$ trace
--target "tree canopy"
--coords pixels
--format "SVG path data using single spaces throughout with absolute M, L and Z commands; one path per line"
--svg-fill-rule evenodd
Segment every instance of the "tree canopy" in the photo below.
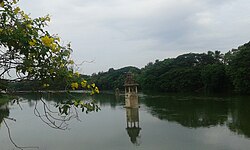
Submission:
M 58 35 L 49 33 L 45 28 L 51 20 L 49 16 L 35 18 L 33 19 L 18 7 L 18 0 L 3 0 L 0 4 L 0 75 L 1 79 L 6 78 L 9 74 L 11 81 L 30 80 L 40 81 L 39 83 L 45 87 L 50 87 L 49 83 L 58 82 L 64 83 L 64 87 L 70 87 L 73 89 L 77 89 L 80 87 L 90 89 L 94 93 L 99 92 L 98 88 L 93 84 L 87 84 L 86 80 L 81 79 L 79 73 L 74 70 L 74 61 L 69 57 L 72 51 L 70 43 L 63 45 L 59 36 Z M 12 69 L 15 73 L 15 75 L 9 73 Z
M 93 83 L 87 82 L 74 68 L 74 62 L 70 56 L 72 52 L 70 43 L 63 45 L 59 36 L 58 35 L 49 33 L 45 28 L 50 21 L 50 17 L 47 15 L 44 17 L 32 18 L 18 7 L 18 0 L 2 0 L 0 3 L 0 86 L 1 90 L 5 90 L 8 83 L 12 81 L 26 81 L 24 83 L 31 81 L 35 81 L 34 87 L 42 86 L 44 89 L 48 89 L 52 83 L 56 83 L 66 89 L 86 89 L 92 92 L 91 94 L 99 93 L 98 87 Z M 84 102 L 80 100 L 74 100 L 70 99 L 69 101 L 63 101 L 60 106 L 58 106 L 60 113 L 67 115 L 71 106 L 78 107 L 82 109 L 87 108 L 88 111 L 92 110 L 96 110 L 100 109 L 93 102 Z M 9 73 L 13 70 L 16 74 Z
M 228 66 L 227 70 L 230 77 L 234 86 L 236 92 L 241 93 L 245 93 L 250 94 L 250 42 L 238 47 L 238 49 L 234 49 L 226 53 Z
M 41 17 L 33 19 L 23 11 L 16 5 L 18 1 L 16 0 L 11 1 L 5 0 L 1 3 L 0 14 L 0 47 L 1 51 L 0 56 L 0 61 L 1 77 L 7 73 L 12 69 L 16 69 L 16 74 L 17 80 L 22 79 L 33 79 L 40 80 L 53 77 L 54 78 L 61 75 L 65 74 L 65 77 L 72 71 L 68 66 L 74 62 L 70 58 L 70 54 L 72 50 L 69 43 L 65 46 L 60 44 L 60 38 L 56 35 L 52 35 L 44 29 L 47 25 L 50 20 L 50 16 Z
M 250 42 L 241 46 L 237 49 L 234 49 L 224 54 L 219 51 L 209 51 L 206 53 L 189 53 L 180 55 L 175 58 L 169 58 L 162 60 L 158 60 L 149 63 L 144 67 L 140 69 L 137 68 L 134 72 L 136 79 L 143 91 L 175 92 L 200 92 L 219 93 L 223 93 L 227 92 L 234 93 L 234 92 L 239 93 L 249 94 L 250 88 L 250 76 L 249 71 L 250 61 Z M 109 71 L 96 74 L 94 74 L 91 78 L 98 83 L 103 90 L 108 90 L 118 88 L 122 88 L 122 83 L 124 83 L 124 79 L 123 77 L 125 73 L 120 70 L 127 70 L 128 72 L 128 67 L 127 67 L 116 70 L 110 68 Z

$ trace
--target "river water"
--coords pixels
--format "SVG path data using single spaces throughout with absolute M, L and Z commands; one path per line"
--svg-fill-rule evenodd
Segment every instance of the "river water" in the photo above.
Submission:
M 83 113 L 79 110 L 72 109 L 71 118 L 61 118 L 57 116 L 58 110 L 55 106 L 56 103 L 65 99 L 66 95 L 58 92 L 53 94 L 25 94 L 19 95 L 19 101 L 14 103 L 10 102 L 0 107 L 0 150 L 17 150 L 17 147 L 31 147 L 27 149 L 52 150 L 154 150 L 250 150 L 250 101 L 249 97 L 230 96 L 196 96 L 173 94 L 139 94 L 140 109 L 128 109 L 124 108 L 124 97 L 111 94 L 100 94 L 93 97 L 85 97 L 85 99 L 95 99 L 101 110 L 98 112 Z M 75 94 L 75 97 L 82 98 L 82 94 Z M 55 128 L 51 123 L 57 124 L 60 128 Z M 130 123 L 135 121 L 136 124 Z M 9 128 L 9 135 L 7 126 Z M 15 119 L 16 121 L 10 120 Z

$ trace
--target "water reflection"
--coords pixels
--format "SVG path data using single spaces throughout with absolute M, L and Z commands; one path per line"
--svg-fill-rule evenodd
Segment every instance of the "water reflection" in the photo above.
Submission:
M 250 108 L 249 110 L 250 102 L 247 98 L 227 98 L 205 97 L 191 97 L 169 96 L 157 96 L 153 97 L 149 96 L 144 99 L 144 103 L 148 108 L 149 112 L 153 115 L 162 120 L 166 120 L 172 122 L 177 122 L 183 126 L 191 128 L 208 127 L 220 125 L 224 125 L 228 127 L 232 131 L 238 134 L 242 134 L 249 138 L 250 136 L 250 115 L 249 117 Z
M 0 126 L 1 124 L 4 119 L 4 118 L 8 117 L 10 112 L 8 106 L 6 102 L 5 104 L 1 104 L 0 107 Z
M 245 99 L 245 100 L 235 102 L 232 106 L 229 111 L 230 116 L 230 120 L 228 121 L 228 125 L 229 129 L 239 134 L 242 134 L 250 138 L 250 107 L 250 103 L 249 99 Z
M 130 141 L 134 144 L 138 146 L 139 144 L 140 146 L 140 129 L 141 131 L 139 120 L 139 109 L 137 108 L 126 108 L 126 125 L 127 123 L 126 129 L 128 134 L 130 138 Z
M 98 95 L 95 95 L 94 98 L 103 110 L 101 112 L 85 117 L 88 121 L 84 121 L 83 126 L 73 121 L 71 123 L 72 131 L 77 130 L 74 135 L 78 136 L 78 140 L 83 138 L 88 144 L 90 136 L 94 139 L 98 139 L 103 144 L 110 145 L 113 143 L 104 143 L 114 139 L 128 149 L 132 149 L 126 145 L 128 141 L 130 146 L 133 144 L 138 145 L 144 149 L 148 143 L 159 143 L 165 146 L 164 138 L 172 139 L 176 144 L 182 136 L 194 132 L 198 134 L 204 134 L 200 132 L 205 130 L 208 132 L 212 131 L 220 133 L 221 127 L 229 128 L 225 132 L 230 133 L 230 137 L 226 134 L 225 139 L 233 138 L 238 137 L 231 134 L 231 132 L 242 135 L 246 137 L 250 138 L 250 108 L 249 110 L 250 102 L 248 98 L 237 97 L 231 98 L 202 97 L 180 96 L 174 95 L 170 96 L 166 95 L 162 96 L 157 95 L 155 96 L 150 95 L 144 96 L 139 95 L 141 108 L 122 108 L 125 104 L 123 96 L 117 98 L 114 94 L 102 94 Z M 19 96 L 26 101 L 32 110 L 38 102 L 41 106 L 45 106 L 38 100 L 43 99 L 50 104 L 54 104 L 63 100 L 66 99 L 67 94 L 59 93 L 53 93 L 49 95 L 27 94 Z M 2 122 L 4 117 L 8 117 L 11 111 L 13 111 L 12 116 L 16 111 L 10 106 L 9 108 L 2 104 L 0 111 L 0 122 Z M 48 136 L 44 133 L 47 129 L 43 129 L 40 134 L 44 134 L 44 138 Z M 41 121 L 39 120 L 36 125 L 37 126 L 43 127 Z M 143 127 L 143 143 L 140 140 Z M 82 94 L 74 94 L 75 97 L 82 97 Z M 84 131 L 84 135 L 78 135 L 79 131 Z M 105 135 L 103 139 L 99 138 L 100 134 Z M 169 125 L 167 122 L 174 122 L 174 124 Z M 142 121 L 140 117 L 144 118 L 142 127 Z M 24 111 L 29 108 L 24 106 Z M 102 122 L 102 126 L 99 125 L 100 121 Z M 90 130 L 92 126 L 95 130 Z M 79 141 L 80 145 L 81 145 L 83 141 Z M 126 121 L 124 116 L 126 112 Z M 64 135 L 65 137 L 72 134 Z M 15 126 L 19 128 L 19 124 Z M 158 126 L 157 130 L 154 126 Z M 195 135 L 195 138 L 200 136 Z M 198 143 L 204 146 L 199 141 Z M 3 127 L 0 131 L 5 129 Z M 160 118 L 163 121 L 159 121 Z M 207 135 L 201 137 L 207 137 Z M 148 147 L 149 150 L 152 147 Z M 198 130 L 194 129 L 201 128 Z M 176 130 L 171 129 L 176 128 Z M 96 133 L 91 132 L 96 131 Z M 93 134 L 96 136 L 91 136 Z M 19 137 L 19 135 L 14 136 Z
M 82 97 L 82 93 L 69 93 L 53 92 L 50 92 L 46 93 L 22 93 L 18 94 L 17 99 L 13 100 L 13 104 L 19 104 L 19 105 L 22 110 L 22 104 L 27 103 L 30 108 L 34 107 L 33 108 L 33 112 L 36 117 L 37 117 L 44 123 L 50 127 L 56 129 L 65 130 L 69 129 L 69 123 L 73 121 L 74 119 L 80 121 L 79 117 L 79 113 L 85 112 L 86 113 L 99 110 L 99 108 L 96 104 L 92 103 L 93 97 L 88 96 Z M 81 102 L 76 100 L 78 100 L 83 100 L 86 102 L 79 103 Z M 75 100 L 74 103 L 70 100 Z

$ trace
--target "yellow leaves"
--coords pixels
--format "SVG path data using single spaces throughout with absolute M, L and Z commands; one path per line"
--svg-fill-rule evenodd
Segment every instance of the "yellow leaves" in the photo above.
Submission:
M 62 62 L 59 67 L 62 68 L 65 66 Z
M 2 30 L 4 29 L 0 28 L 0 33 L 4 31 Z
M 91 95 L 96 94 L 94 93 L 99 93 L 99 91 L 98 87 L 94 87 L 93 89 L 92 87 L 92 90 L 90 94 Z
M 27 21 L 28 19 L 30 22 L 31 18 L 28 16 L 30 15 L 25 14 L 23 10 L 22 12 L 18 6 L 16 9 L 17 10 L 13 12 L 16 14 L 19 13 L 23 18 L 23 19 Z
M 49 15 L 44 16 L 46 17 L 40 17 L 40 20 L 44 22 L 45 21 L 46 21 L 50 22 L 50 18 Z
M 26 14 L 23 15 L 23 16 L 26 20 L 30 19 L 28 15 Z
M 4 2 L 3 0 L 0 4 L 1 7 L 4 7 Z
M 85 102 L 81 101 L 80 100 L 79 105 L 84 105 L 84 103 Z
M 36 44 L 36 40 L 35 39 L 31 39 L 33 40 L 29 41 L 29 45 L 32 46 L 34 46 Z
M 77 101 L 74 101 L 74 105 L 77 107 L 79 104 Z
M 49 46 L 53 43 L 54 39 L 49 37 L 47 35 L 41 38 L 43 44 L 46 46 L 51 47 Z
M 96 93 L 100 93 L 99 88 L 94 84 L 96 83 L 88 84 L 86 80 L 82 80 L 80 83 L 81 87 L 80 88 L 83 87 L 81 88 L 86 89 L 90 91 L 90 95 L 92 95 Z M 74 90 L 79 88 L 78 82 L 77 84 L 77 82 L 73 82 L 72 84 L 71 82 L 71 88 Z
M 76 82 L 72 83 L 71 82 L 71 86 L 73 90 L 77 89 L 78 87 L 78 83 Z
M 52 50 L 52 52 L 55 52 L 53 53 L 58 52 L 60 51 L 60 49 L 56 43 L 51 44 L 50 46 Z
M 79 72 L 75 72 L 74 74 L 77 78 L 78 77 L 80 76 Z
M 32 28 L 32 25 L 30 24 L 25 25 L 30 29 Z
M 48 15 L 44 17 L 45 21 L 46 21 L 50 22 L 50 18 L 49 15 Z
M 92 89 L 91 94 L 92 95 L 96 93 L 99 93 L 99 89 L 98 88 L 95 84 L 96 83 L 92 83 L 90 87 L 88 87 Z
M 32 46 L 36 45 L 35 44 L 35 42 L 31 41 L 29 41 L 29 45 Z
M 43 36 L 41 39 L 42 43 L 46 46 L 50 48 L 51 48 L 52 52 L 55 53 L 60 51 L 60 49 L 57 43 L 54 43 L 55 39 L 46 35 L 47 36 Z
M 18 0 L 13 0 L 13 4 L 17 4 Z
M 49 84 L 45 84 L 47 83 L 43 84 L 43 87 L 46 87 L 44 88 L 49 87 Z
M 31 73 L 33 69 L 31 68 L 33 67 L 28 67 L 27 71 L 30 73 L 30 71 Z
M 99 93 L 99 91 L 98 87 L 95 87 L 94 91 L 97 93 Z
M 14 9 L 14 13 L 17 14 L 19 13 L 20 9 L 21 8 L 17 7 Z
M 69 62 L 68 63 L 72 65 L 74 64 L 74 61 L 73 60 L 69 60 Z
M 87 82 L 88 81 L 84 80 L 81 82 L 81 85 L 84 89 L 87 85 Z

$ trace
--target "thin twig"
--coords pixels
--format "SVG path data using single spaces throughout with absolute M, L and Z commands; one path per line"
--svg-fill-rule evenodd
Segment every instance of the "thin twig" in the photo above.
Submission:
M 12 144 L 17 148 L 21 150 L 28 149 L 35 149 L 33 148 L 38 149 L 40 148 L 38 147 L 32 147 L 34 146 L 24 147 L 18 146 L 14 141 L 11 136 L 11 132 L 9 127 L 4 118 L 3 120 L 5 125 L 7 129 L 9 138 Z

